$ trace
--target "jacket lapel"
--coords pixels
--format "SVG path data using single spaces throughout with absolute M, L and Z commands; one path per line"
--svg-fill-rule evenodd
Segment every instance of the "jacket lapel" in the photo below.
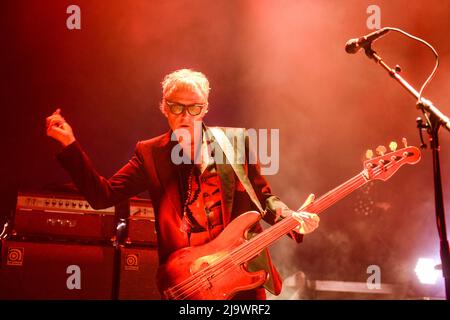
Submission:
M 170 139 L 172 130 L 165 134 L 157 147 L 153 149 L 153 155 L 155 163 L 156 172 L 163 188 L 165 194 L 167 194 L 170 201 L 172 205 L 174 210 L 181 215 L 182 214 L 181 199 L 181 192 L 179 184 L 178 168 L 171 159 L 171 152 L 174 144 Z
M 221 197 L 222 215 L 222 220 L 225 227 L 230 222 L 233 205 L 235 189 L 235 175 L 232 167 L 224 161 L 226 163 L 216 163 L 217 172 L 220 182 Z M 213 142 L 215 139 L 212 133 L 210 132 L 208 127 L 204 126 L 207 135 L 207 139 L 210 140 L 214 147 L 215 148 L 220 148 L 219 144 Z M 221 153 L 223 154 L 223 150 Z
M 220 180 L 220 184 L 222 200 L 222 219 L 225 227 L 230 222 L 233 204 L 235 187 L 235 181 L 234 174 L 233 170 L 231 166 L 227 164 L 216 164 L 217 172 Z

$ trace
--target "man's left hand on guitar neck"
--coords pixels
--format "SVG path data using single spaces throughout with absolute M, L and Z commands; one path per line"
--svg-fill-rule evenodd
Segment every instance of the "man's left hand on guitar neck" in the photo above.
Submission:
M 302 234 L 308 234 L 314 231 L 319 225 L 320 219 L 318 215 L 313 213 L 306 212 L 301 209 L 305 208 L 315 200 L 315 194 L 310 194 L 304 203 L 296 212 L 292 212 L 293 217 L 300 222 L 300 225 L 293 229 L 293 231 Z

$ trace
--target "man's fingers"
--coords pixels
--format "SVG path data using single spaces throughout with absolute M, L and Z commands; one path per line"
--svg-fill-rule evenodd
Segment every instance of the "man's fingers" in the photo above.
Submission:
M 318 215 L 314 213 L 308 213 L 308 219 L 306 221 L 308 222 L 315 223 L 319 221 L 320 221 L 320 219 Z
M 53 114 L 45 119 L 48 119 L 46 120 L 57 119 L 65 119 L 59 114 Z
M 47 126 L 51 120 L 54 119 L 59 119 L 57 118 L 64 120 L 64 119 L 61 115 L 61 110 L 59 107 L 57 110 L 52 113 L 52 115 L 48 116 L 46 119 Z
M 314 213 L 311 213 L 303 211 L 298 211 L 296 212 L 292 212 L 292 215 L 299 220 L 307 220 L 305 221 L 312 220 L 319 221 L 320 219 L 318 215 Z
M 292 213 L 295 218 L 299 221 L 299 225 L 295 230 L 300 233 L 302 234 L 306 234 L 310 233 L 316 229 L 319 225 L 320 219 L 318 215 L 317 214 L 305 212 L 304 211 L 302 212 L 294 212 Z
M 58 127 L 54 126 L 50 126 L 47 130 L 47 135 L 50 136 L 54 136 L 53 132 L 54 133 L 63 134 L 66 132 L 64 130 Z
M 301 211 L 302 209 L 306 207 L 310 204 L 315 200 L 315 196 L 314 194 L 310 194 L 302 205 L 297 211 Z
M 54 115 L 56 116 L 51 116 L 47 118 L 46 122 L 47 126 L 52 126 L 56 124 L 59 126 L 64 123 L 65 123 L 65 119 L 63 118 L 59 115 Z
M 63 119 L 55 118 L 53 120 L 52 118 L 48 124 L 49 127 L 55 127 L 53 126 L 60 127 L 63 123 L 64 125 L 64 121 Z
M 306 206 L 307 205 L 311 203 L 315 200 L 315 194 L 311 193 L 308 197 L 306 201 L 305 202 Z

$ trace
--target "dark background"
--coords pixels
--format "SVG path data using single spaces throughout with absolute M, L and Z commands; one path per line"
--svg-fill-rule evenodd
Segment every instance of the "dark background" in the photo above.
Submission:
M 381 25 L 397 27 L 429 41 L 440 53 L 441 67 L 425 94 L 444 114 L 450 115 L 450 62 L 450 2 L 433 1 L 206 1 L 99 1 L 14 1 L 0 1 L 1 76 L 0 99 L 2 111 L 2 147 L 0 192 L 4 216 L 14 201 L 15 191 L 29 189 L 39 190 L 69 182 L 69 178 L 53 157 L 61 148 L 45 134 L 45 118 L 58 107 L 72 126 L 78 139 L 102 175 L 110 176 L 129 159 L 137 142 L 165 132 L 168 127 L 158 108 L 161 95 L 161 82 L 165 74 L 185 66 L 204 72 L 211 81 L 210 110 L 205 120 L 210 125 L 274 129 L 280 129 L 280 168 L 278 174 L 268 177 L 274 192 L 293 208 L 297 208 L 311 191 L 319 196 L 361 171 L 365 150 L 406 137 L 411 145 L 420 145 L 414 120 L 419 114 L 410 95 L 361 52 L 352 57 L 344 52 L 346 40 L 372 32 L 366 26 L 367 6 L 375 4 L 381 8 Z M 285 238 L 270 248 L 284 278 L 302 270 L 310 279 L 366 282 L 368 266 L 374 264 L 381 267 L 382 283 L 409 283 L 415 281 L 414 268 L 418 257 L 439 258 L 438 238 L 435 224 L 431 153 L 426 149 L 419 165 L 402 167 L 388 182 L 376 182 L 354 193 L 323 214 L 320 228 L 299 246 Z M 396 33 L 391 33 L 375 43 L 374 47 L 390 65 L 401 64 L 404 77 L 418 89 L 431 71 L 435 61 L 429 49 Z M 449 197 L 450 143 L 449 132 L 441 131 L 443 187 L 446 206 L 450 208 Z M 71 3 L 81 7 L 81 30 L 68 30 L 66 9 Z M 356 210 L 361 202 L 369 211 Z M 442 282 L 436 293 L 442 294 Z

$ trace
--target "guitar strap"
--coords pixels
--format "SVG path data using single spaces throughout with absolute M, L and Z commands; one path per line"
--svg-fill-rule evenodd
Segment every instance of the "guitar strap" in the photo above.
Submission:
M 250 198 L 259 210 L 262 217 L 264 216 L 266 212 L 262 207 L 260 202 L 248 177 L 245 172 L 243 164 L 238 164 L 238 159 L 245 159 L 242 154 L 242 149 L 241 151 L 238 145 L 236 152 L 228 138 L 220 128 L 214 127 L 216 128 L 208 128 L 213 135 L 227 158 L 233 169 Z M 273 267 L 274 271 L 269 267 L 271 266 L 268 249 L 262 250 L 259 256 L 250 261 L 247 267 L 250 272 L 264 269 L 268 274 L 267 280 L 264 284 L 265 289 L 277 296 L 281 291 L 281 287 L 275 283 L 281 282 L 280 276 Z M 279 279 L 276 281 L 273 279 Z
M 233 147 L 227 136 L 225 134 L 222 129 L 216 127 L 214 128 L 209 128 L 225 155 L 241 183 L 252 201 L 256 206 L 260 212 L 263 217 L 265 215 L 265 211 L 262 206 L 246 173 L 245 172 L 243 164 L 237 163 L 239 159 L 246 159 L 242 153 L 243 150 L 237 146 L 236 151 Z

